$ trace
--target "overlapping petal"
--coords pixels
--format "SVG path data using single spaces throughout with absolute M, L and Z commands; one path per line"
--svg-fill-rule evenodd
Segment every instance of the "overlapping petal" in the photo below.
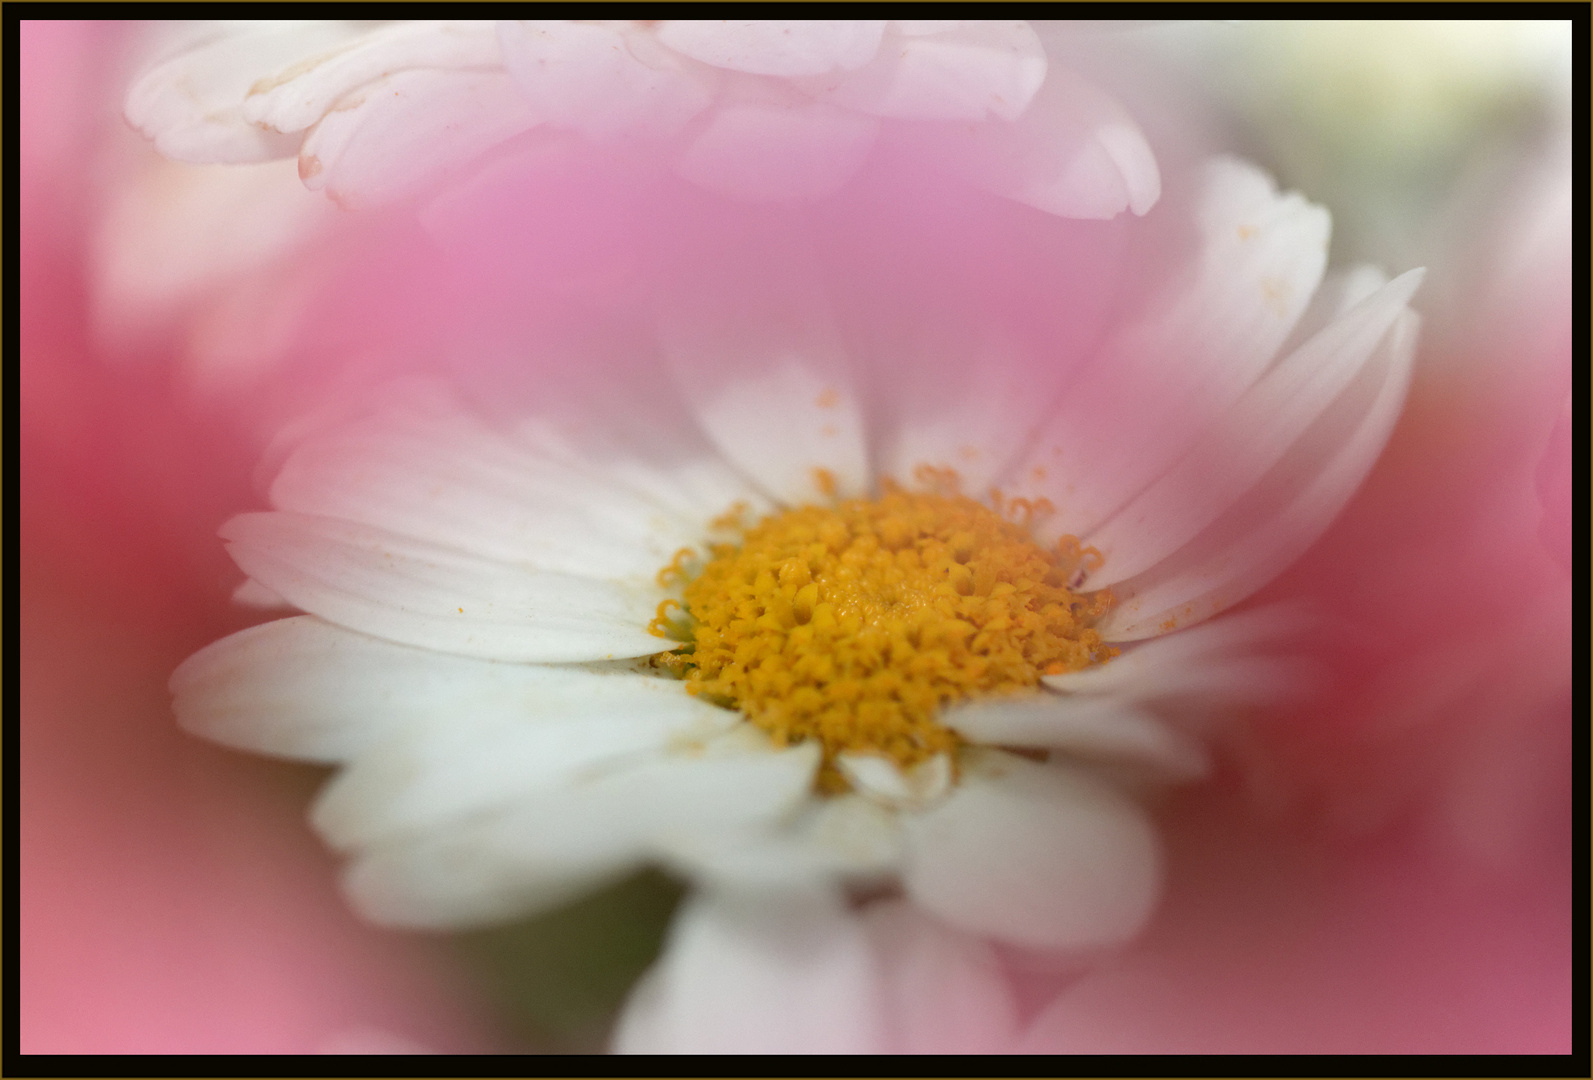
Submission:
M 1130 324 L 1105 346 L 1088 371 L 1066 391 L 1057 411 L 1037 437 L 1034 449 L 1013 472 L 1013 486 L 1027 495 L 1048 498 L 1057 508 L 1056 516 L 1040 524 L 1041 536 L 1086 535 L 1179 460 L 1189 448 L 1262 375 L 1302 314 L 1323 274 L 1329 225 L 1328 213 L 1296 195 L 1279 195 L 1263 172 L 1223 158 L 1207 168 L 1196 213 L 1200 247 L 1188 276 L 1174 283 L 1141 319 Z
M 605 581 L 492 561 L 393 532 L 340 519 L 285 512 L 243 514 L 230 520 L 221 530 L 235 561 L 247 574 L 307 612 L 373 636 L 453 654 L 511 661 L 564 662 L 646 655 L 658 651 L 659 640 L 644 631 L 658 596 Z
M 1134 935 L 1149 917 L 1160 888 L 1160 852 L 1153 827 L 1142 809 L 1107 783 L 1078 768 L 1038 764 L 998 751 L 971 751 L 963 755 L 963 772 L 952 796 L 903 822 L 907 847 L 902 882 L 909 899 L 954 926 L 982 936 L 1042 949 L 1082 949 L 1119 943 Z

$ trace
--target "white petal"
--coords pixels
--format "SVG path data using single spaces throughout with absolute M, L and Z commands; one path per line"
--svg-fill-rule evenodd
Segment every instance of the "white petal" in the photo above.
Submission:
M 817 760 L 815 747 L 799 747 L 780 752 L 658 757 L 520 799 L 508 810 L 448 825 L 438 831 L 377 844 L 363 851 L 348 871 L 344 885 L 357 909 L 375 921 L 389 925 L 455 927 L 524 915 L 568 900 L 595 884 L 667 854 L 674 846 L 707 845 L 717 836 L 728 843 L 746 831 L 778 820 L 807 798 Z
M 1307 661 L 1266 656 L 1216 658 L 1156 663 L 1149 660 L 1128 665 L 1122 672 L 1107 672 L 1130 658 L 1125 655 L 1100 668 L 1059 676 L 1042 677 L 1044 683 L 1056 690 L 1096 697 L 1108 694 L 1122 701 L 1169 701 L 1178 698 L 1186 703 L 1206 699 L 1228 703 L 1272 704 L 1298 694 L 1316 680 L 1319 670 Z M 1080 678 L 1098 673 L 1099 679 Z
M 320 793 L 311 820 L 330 845 L 344 849 L 367 845 L 412 832 L 439 831 L 468 816 L 491 811 L 668 750 L 682 752 L 744 721 L 737 713 L 691 698 L 680 681 L 638 674 L 530 665 L 518 666 L 514 678 L 482 678 L 479 683 L 460 682 L 455 703 L 436 703 L 434 711 L 362 754 Z
M 359 31 L 341 22 L 313 21 L 268 24 L 263 28 L 231 33 L 161 64 L 138 78 L 128 92 L 124 110 L 129 123 L 152 141 L 164 156 L 187 162 L 257 162 L 294 155 L 300 139 L 260 129 L 244 116 L 244 98 L 253 84 L 289 66 L 343 44 Z
M 1368 264 L 1360 264 L 1348 269 L 1329 270 L 1280 351 L 1280 355 L 1290 354 L 1333 321 L 1387 285 L 1390 279 L 1379 267 Z
M 667 849 L 667 863 L 688 877 L 716 888 L 763 892 L 820 886 L 839 879 L 878 884 L 898 868 L 901 856 L 900 819 L 895 812 L 855 794 L 809 800 L 793 818 L 772 828 L 755 830 L 729 843 L 713 837 L 707 845 L 673 844 Z
M 879 966 L 892 1052 L 919 1054 L 970 1054 L 1010 1052 L 1019 1030 L 1019 1014 L 1010 981 L 990 944 L 935 920 L 902 900 L 886 900 L 866 906 L 862 917 Z
M 501 433 L 467 413 L 436 402 L 392 410 L 305 440 L 286 460 L 270 488 L 271 503 L 279 509 L 358 522 L 495 561 L 649 586 L 678 549 L 700 542 L 707 516 L 725 511 L 728 500 L 690 525 L 662 505 L 600 470 L 542 452 L 514 433 Z
M 946 754 L 938 754 L 905 771 L 890 758 L 866 754 L 843 753 L 836 756 L 836 765 L 863 797 L 888 807 L 904 809 L 921 809 L 942 798 L 952 786 L 952 769 L 950 759 Z
M 878 134 L 879 120 L 821 102 L 794 104 L 752 102 L 726 102 L 713 110 L 705 127 L 696 134 L 675 163 L 676 174 L 707 190 L 746 202 L 808 202 L 833 193 L 855 174 L 871 150 Z
M 662 22 L 657 29 L 658 39 L 669 48 L 707 64 L 751 74 L 779 76 L 819 75 L 836 69 L 851 70 L 865 65 L 877 52 L 886 25 L 884 20 L 672 20 Z
M 952 164 L 985 189 L 1049 213 L 1071 218 L 1110 219 L 1126 209 L 1142 216 L 1160 197 L 1160 177 L 1152 152 L 1131 116 L 1114 99 L 1073 73 L 1053 66 L 1027 109 L 1013 123 L 991 122 L 968 129 L 965 156 Z
M 1083 698 L 1075 699 L 1049 694 L 1015 700 L 979 702 L 948 709 L 941 721 L 978 743 L 1054 749 L 1088 758 L 1101 758 L 1143 765 L 1176 778 L 1185 779 L 1203 776 L 1210 765 L 1201 744 L 1142 709 L 1111 699 Z
M 545 662 L 594 660 L 646 655 L 659 651 L 660 639 L 645 632 L 658 598 L 606 582 L 493 562 L 380 529 L 325 517 L 278 512 L 239 515 L 220 530 L 239 568 L 301 609 L 343 626 L 392 641 L 487 659 Z
M 1018 336 L 992 324 L 979 329 L 956 324 L 950 319 L 922 318 L 914 327 L 904 328 L 899 340 L 869 342 L 871 363 L 889 390 L 881 404 L 885 416 L 877 430 L 880 473 L 910 488 L 924 485 L 914 479 L 921 467 L 955 471 L 965 495 L 982 496 L 1006 470 L 1039 425 L 1070 370 L 1069 356 L 1048 355 L 1043 363 Z
M 461 69 L 466 68 L 489 69 L 499 65 L 495 24 L 489 21 L 416 21 L 399 23 L 366 33 L 344 47 L 322 54 L 254 84 L 244 105 L 244 115 L 252 123 L 281 132 L 299 132 L 320 120 L 345 97 L 369 83 L 401 71 L 423 68 Z
M 1191 543 L 1152 570 L 1115 588 L 1120 600 L 1098 626 L 1104 637 L 1114 641 L 1136 640 L 1194 624 L 1248 597 L 1288 566 L 1311 545 L 1343 507 L 1375 463 L 1399 415 L 1409 381 L 1418 320 L 1414 313 L 1404 312 L 1355 381 L 1256 489 Z
M 964 752 L 964 771 L 951 797 L 903 822 L 908 848 L 903 880 L 909 898 L 943 919 L 969 932 L 1035 948 L 1074 949 L 1119 943 L 1133 936 L 1149 917 L 1160 888 L 1160 855 L 1155 831 L 1139 806 L 1083 770 L 1036 764 L 998 751 Z
M 169 682 L 178 723 L 191 732 L 240 749 L 323 762 L 344 761 L 410 717 L 409 704 L 427 698 L 416 683 L 431 682 L 451 694 L 457 681 L 449 667 L 468 662 L 395 645 L 337 628 L 308 615 L 261 624 L 215 642 L 183 661 Z
M 299 169 L 306 188 L 322 190 L 346 208 L 357 209 L 392 203 L 429 188 L 457 173 L 491 147 L 537 124 L 541 119 L 502 71 L 404 70 L 363 85 L 346 97 L 308 132 L 300 151 Z
M 676 915 L 662 957 L 633 990 L 618 1023 L 612 1049 L 620 1053 L 864 1053 L 884 1050 L 886 1034 L 880 1008 L 880 989 L 869 941 L 860 922 L 835 897 L 797 894 L 777 903 L 761 898 L 753 904 L 713 894 L 690 898 Z
M 1143 572 L 1190 541 L 1261 480 L 1340 395 L 1370 358 L 1421 282 L 1423 271 L 1410 271 L 1338 318 L 1277 364 L 1228 409 L 1176 465 L 1084 540 L 1103 554 L 1106 564 L 1088 577 L 1088 588 L 1103 588 Z
M 673 134 L 712 102 L 714 81 L 663 48 L 645 30 L 558 20 L 501 22 L 498 30 L 504 65 L 538 113 L 557 126 L 573 129 L 596 141 L 630 133 L 652 139 Z
M 1039 39 L 1027 22 L 1019 20 L 971 20 L 947 25 L 940 33 L 906 35 L 889 29 L 872 62 L 853 72 L 803 81 L 800 85 L 819 99 L 885 118 L 917 120 L 983 120 L 992 115 L 1010 122 L 1022 114 L 1046 78 L 1047 58 Z
M 435 742 L 569 714 L 576 705 L 617 713 L 629 708 L 660 726 L 683 732 L 732 724 L 737 715 L 688 698 L 679 683 L 631 674 L 485 661 L 399 645 L 333 626 L 311 615 L 264 623 L 215 642 L 181 664 L 170 679 L 177 719 L 188 731 L 240 749 L 322 762 L 348 761 L 401 738 L 405 747 L 430 739 Z
M 1322 275 L 1329 227 L 1328 213 L 1295 195 L 1279 196 L 1266 175 L 1242 163 L 1221 159 L 1208 166 L 1197 216 L 1201 246 L 1193 277 L 1176 285 L 1142 317 L 1109 342 L 1082 377 L 1068 388 L 1054 417 L 1040 433 L 1033 452 L 1014 472 L 1014 487 L 1020 495 L 1049 498 L 1059 512 L 1039 525 L 1040 538 L 1048 541 L 1065 532 L 1084 536 L 1174 464 L 1197 438 L 1259 378 L 1295 324 Z
M 788 265 L 744 266 L 729 256 L 687 281 L 681 294 L 664 296 L 659 311 L 659 339 L 681 392 L 707 436 L 728 460 L 777 500 L 794 505 L 864 494 L 869 480 L 861 405 L 853 385 L 848 360 L 815 270 L 796 258 Z
M 241 606 L 264 610 L 283 609 L 291 609 L 292 605 L 283 597 L 252 579 L 246 579 L 232 592 L 232 602 Z
M 1127 646 L 1120 657 L 1080 671 L 1041 678 L 1048 688 L 1068 693 L 1112 695 L 1125 700 L 1144 700 L 1176 694 L 1190 673 L 1250 660 L 1271 658 L 1250 655 L 1272 647 L 1288 644 L 1317 622 L 1308 611 L 1277 603 L 1229 616 L 1170 635 Z

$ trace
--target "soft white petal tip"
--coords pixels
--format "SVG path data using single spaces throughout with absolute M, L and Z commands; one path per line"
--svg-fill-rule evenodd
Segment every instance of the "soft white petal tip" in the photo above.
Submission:
M 891 759 L 874 755 L 844 753 L 837 756 L 836 763 L 841 772 L 860 794 L 872 801 L 891 807 L 906 808 L 923 808 L 944 796 L 952 785 L 952 767 L 948 755 L 940 754 L 904 771 Z

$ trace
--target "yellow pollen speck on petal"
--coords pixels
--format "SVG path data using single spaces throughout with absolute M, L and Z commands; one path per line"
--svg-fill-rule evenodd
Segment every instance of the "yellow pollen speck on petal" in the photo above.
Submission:
M 814 467 L 811 473 L 814 486 L 823 497 L 832 498 L 837 490 L 837 481 L 833 472 L 823 467 Z
M 821 408 L 828 409 L 836 407 L 840 402 L 840 394 L 835 388 L 824 388 L 815 400 L 815 404 Z
M 909 493 L 890 486 L 882 497 L 788 510 L 743 529 L 740 544 L 714 545 L 711 558 L 684 590 L 686 626 L 666 615 L 672 600 L 663 601 L 649 630 L 689 644 L 654 661 L 684 677 L 692 694 L 740 711 L 782 745 L 818 740 L 826 762 L 817 782 L 821 791 L 845 790 L 834 760 L 842 751 L 890 757 L 904 769 L 958 746 L 957 734 L 937 721 L 940 708 L 959 699 L 1007 694 L 1036 687 L 1041 676 L 1078 670 L 1116 655 L 1092 627 L 1112 602 L 1109 593 L 1077 594 L 1067 585 L 1093 554 L 1071 537 L 1049 552 L 1035 543 L 1024 525 L 1045 508 L 1043 501 L 1011 500 L 996 511 L 958 493 Z M 920 475 L 955 481 L 949 469 Z M 1003 515 L 1015 509 L 1023 525 Z

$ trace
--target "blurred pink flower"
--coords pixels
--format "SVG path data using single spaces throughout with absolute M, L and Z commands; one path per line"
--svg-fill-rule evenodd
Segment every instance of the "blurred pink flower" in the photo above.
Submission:
M 152 634 L 128 665 L 146 680 L 201 642 L 239 625 L 215 614 L 225 563 L 207 545 L 209 530 L 249 500 L 239 490 L 246 460 L 271 442 L 263 477 L 293 448 L 336 436 L 350 417 L 370 410 L 369 390 L 401 372 L 451 381 L 472 407 L 497 424 L 547 409 L 558 422 L 618 411 L 624 436 L 649 446 L 641 421 L 662 394 L 628 358 L 652 352 L 650 321 L 660 310 L 690 334 L 724 311 L 701 309 L 703 297 L 754 296 L 764 283 L 786 301 L 819 283 L 834 298 L 836 331 L 873 360 L 859 390 L 870 424 L 858 428 L 885 472 L 923 461 L 956 465 L 979 487 L 1016 453 L 1069 372 L 1099 353 L 1104 340 L 1121 370 L 1120 396 L 1110 407 L 1099 386 L 1080 396 L 1064 426 L 1094 464 L 1095 492 L 1047 487 L 1040 463 L 1031 464 L 1031 495 L 1047 495 L 1078 518 L 1111 518 L 1111 490 L 1136 491 L 1143 479 L 1103 448 L 1127 427 L 1155 459 L 1232 404 L 1210 384 L 1248 334 L 1262 366 L 1284 344 L 1320 273 L 1297 265 L 1312 241 L 1279 239 L 1277 255 L 1301 280 L 1268 277 L 1266 262 L 1252 268 L 1283 329 L 1252 329 L 1225 340 L 1222 283 L 1237 254 L 1211 245 L 1225 214 L 1248 210 L 1212 204 L 1195 171 L 1169 174 L 1164 212 L 1143 221 L 1067 222 L 1039 210 L 1103 217 L 1127 207 L 1143 214 L 1156 194 L 1146 192 L 1146 148 L 1125 114 L 1097 91 L 1080 89 L 1075 114 L 1044 96 L 1049 88 L 1080 87 L 1058 70 L 1041 86 L 1030 126 L 1015 145 L 934 126 L 879 88 L 915 85 L 902 73 L 869 75 L 846 42 L 821 42 L 831 72 L 763 72 L 659 34 L 634 47 L 650 72 L 742 71 L 702 98 L 643 79 L 648 101 L 699 103 L 661 158 L 628 150 L 627 130 L 668 131 L 651 112 L 591 119 L 590 100 L 619 100 L 607 83 L 529 99 L 564 102 L 573 112 L 517 137 L 510 112 L 482 109 L 480 95 L 514 96 L 530 76 L 514 50 L 548 46 L 547 26 L 493 33 L 505 53 L 502 71 L 482 62 L 476 27 L 390 81 L 395 103 L 345 106 L 391 55 L 445 39 L 405 30 L 316 29 L 354 45 L 309 72 L 329 79 L 303 127 L 309 136 L 267 137 L 249 155 L 299 154 L 299 171 L 352 205 L 378 206 L 362 218 L 328 217 L 295 201 L 275 164 L 246 178 L 222 170 L 196 181 L 131 151 L 102 167 L 144 196 L 116 203 L 84 234 L 80 208 L 104 197 L 87 183 L 78 204 L 39 183 L 23 188 L 41 214 L 22 239 L 58 290 L 25 294 L 24 433 L 39 478 L 23 491 L 32 518 L 59 523 L 53 536 L 90 536 L 118 520 L 120 560 L 101 574 L 105 592 L 96 602 L 114 626 L 116 589 L 165 576 L 195 581 L 183 594 L 163 586 L 158 621 L 145 590 L 126 601 L 170 645 L 154 651 Z M 1313 639 L 1331 675 L 1325 692 L 1268 719 L 1199 731 L 1226 745 L 1217 784 L 1178 799 L 1169 820 L 1172 847 L 1168 911 L 1153 923 L 1146 943 L 1047 1002 L 1070 976 L 1037 958 L 992 948 L 897 901 L 875 902 L 837 937 L 815 909 L 791 910 L 788 926 L 800 945 L 804 920 L 813 921 L 811 988 L 793 980 L 792 957 L 766 962 L 767 936 L 738 940 L 734 913 L 688 908 L 676 927 L 710 977 L 707 994 L 682 988 L 694 975 L 671 967 L 677 1000 L 734 1004 L 737 987 L 806 1006 L 837 986 L 831 956 L 843 969 L 859 956 L 883 958 L 884 1044 L 898 1049 L 1427 1048 L 1468 1033 L 1481 1047 L 1553 1046 L 1557 954 L 1552 943 L 1506 942 L 1467 987 L 1497 976 L 1518 991 L 1519 1013 L 1485 994 L 1466 999 L 1493 1024 L 1429 1022 L 1419 1004 L 1399 1034 L 1374 1029 L 1350 989 L 1366 972 L 1383 972 L 1391 940 L 1413 950 L 1405 996 L 1418 1003 L 1454 1001 L 1449 938 L 1517 919 L 1525 937 L 1557 928 L 1554 765 L 1538 748 L 1553 737 L 1569 659 L 1558 651 L 1563 580 L 1512 562 L 1514 592 L 1499 586 L 1492 608 L 1512 617 L 1457 634 L 1454 580 L 1467 580 L 1465 596 L 1477 597 L 1486 558 L 1503 558 L 1521 538 L 1567 517 L 1557 498 L 1555 452 L 1535 404 L 1468 431 L 1497 436 L 1456 455 L 1468 402 L 1498 401 L 1486 352 L 1461 392 L 1443 370 L 1417 382 L 1417 404 L 1368 490 L 1310 557 L 1267 592 L 1274 599 L 1311 598 L 1346 631 Z M 300 932 L 302 958 L 271 956 L 295 999 L 301 982 L 349 980 L 336 1025 L 307 1010 L 238 1034 L 231 1047 L 325 1047 L 420 1044 L 453 1051 L 481 1046 L 445 967 L 327 914 L 326 869 L 301 843 L 292 864 L 327 920 L 325 936 Z M 1109 571 L 1132 563 L 1119 622 L 1125 638 L 1208 614 L 1242 597 L 1134 588 L 1139 568 L 1152 568 L 1202 527 L 1176 540 L 1192 499 L 1217 513 L 1257 477 L 1223 477 L 1234 448 L 1220 440 L 1184 465 L 1185 475 L 1152 485 L 1132 516 L 1141 531 L 1100 533 Z M 35 33 L 24 54 L 59 57 L 48 69 L 62 82 L 30 96 L 60 112 L 35 112 L 35 179 L 85 158 L 100 133 L 73 129 L 86 108 L 84 42 Z M 820 149 L 804 160 L 845 170 L 806 172 L 791 165 L 736 173 L 735 163 L 760 160 L 744 141 L 715 142 L 747 110 L 822 106 Z M 782 495 L 800 498 L 805 475 L 759 457 L 759 444 L 800 439 L 805 416 L 788 395 L 767 425 L 739 432 L 707 421 L 719 449 Z M 1277 978 L 1262 953 L 1221 945 L 1244 933 L 1299 962 L 1292 994 L 1274 995 L 1255 1023 L 1237 1026 L 1200 1009 L 1254 1006 L 1259 987 Z M 1446 898 L 1433 919 L 1422 890 L 1454 885 L 1435 848 L 1490 865 L 1499 889 Z M 1514 681 L 1490 696 L 1453 679 L 1442 695 L 1428 676 L 1453 675 L 1510 640 Z M 64 961 L 34 888 L 32 986 L 81 970 Z M 60 687 L 79 660 L 69 634 L 25 659 L 26 686 Z M 160 350 L 181 405 L 137 369 L 106 373 L 94 352 L 133 355 Z M 67 990 L 29 995 L 61 1002 L 34 1030 L 125 1049 L 127 1037 L 102 1026 L 87 1036 L 58 1020 L 74 1004 Z M 735 206 L 693 191 L 658 169 L 739 197 L 824 198 L 802 213 Z M 227 36 L 208 70 L 246 90 L 263 75 L 229 60 L 267 54 Z M 121 477 L 122 519 L 105 497 L 71 498 L 73 469 Z M 40 693 L 24 731 L 59 731 L 82 705 Z M 1124 335 L 1129 315 L 1183 289 L 1188 310 Z M 56 742 L 24 739 L 33 778 L 77 761 Z M 1275 235 L 1310 219 L 1310 207 L 1267 191 L 1254 197 L 1276 217 Z M 1061 169 L 1036 148 L 1099 148 L 1092 172 Z M 139 388 L 160 424 L 121 421 L 127 400 L 104 385 Z M 24 610 L 42 612 L 58 596 L 49 573 L 26 579 Z M 1353 301 L 1377 282 L 1340 278 L 1325 295 L 1321 326 L 1346 294 Z M 240 810 L 228 842 L 268 828 L 281 812 Z M 79 860 L 35 879 L 69 886 L 104 870 Z M 1546 514 L 1530 514 L 1504 497 L 1525 476 L 1529 493 L 1546 492 Z M 449 140 L 450 155 L 424 153 L 454 119 L 493 121 Z M 1332 944 L 1319 949 L 1307 897 L 1327 897 Z M 173 256 L 167 283 L 141 281 L 141 251 Z M 110 449 L 105 432 L 152 432 L 144 456 Z M 80 541 L 70 551 L 74 571 L 104 563 L 106 544 Z M 691 1017 L 634 1045 L 691 1044 Z M 1154 350 L 1184 352 L 1186 384 L 1170 384 Z M 1236 576 L 1246 593 L 1281 568 L 1297 551 Z M 703 369 L 683 376 L 700 394 L 724 380 L 730 368 Z M 846 488 L 867 482 L 845 459 L 820 461 Z M 228 927 L 237 925 L 233 900 L 193 901 Z M 1216 285 L 1209 296 L 1189 287 L 1204 249 Z M 757 78 L 832 79 L 773 95 Z M 1378 845 L 1402 842 L 1428 861 L 1390 863 Z M 867 154 L 840 154 L 834 141 L 867 128 Z M 93 910 L 66 922 L 123 940 Z M 1511 762 L 1503 780 L 1474 768 L 1479 753 Z M 1499 466 L 1537 437 L 1526 472 Z M 213 229 L 182 228 L 194 207 L 209 207 Z M 1452 767 L 1424 770 L 1417 763 L 1431 744 Z M 1526 737 L 1511 722 L 1542 713 L 1548 725 Z M 981 356 L 980 380 L 955 377 L 971 353 Z M 264 958 L 242 933 L 236 964 Z M 79 260 L 95 244 L 90 300 Z M 1022 35 L 1007 31 L 1022 84 Z M 1391 823 L 1428 815 L 1427 828 L 1400 831 Z M 112 1002 L 121 986 L 112 968 L 100 968 Z M 1481 522 L 1487 543 L 1455 548 Z M 1464 698 L 1471 719 L 1439 723 Z M 161 888 L 185 881 L 180 870 L 152 876 Z M 1254 434 L 1277 413 L 1254 405 Z M 1223 903 L 1235 916 L 1207 920 L 1208 904 Z M 1259 826 L 1256 804 L 1288 827 Z M 943 416 L 943 431 L 902 417 Z M 292 230 L 260 229 L 260 221 L 294 220 Z M 798 176 L 795 190 L 771 190 L 780 176 Z M 97 338 L 75 328 L 92 309 Z M 1163 414 L 1137 412 L 1145 402 L 1171 402 Z M 835 1013 L 835 1034 L 862 1015 Z M 992 93 L 990 81 L 970 80 L 968 93 Z M 1467 465 L 1436 477 L 1435 460 Z M 227 120 L 223 136 L 236 139 L 246 126 Z M 943 26 L 902 33 L 933 40 Z M 583 40 L 553 41 L 562 50 L 589 47 Z M 113 658 L 118 635 L 95 645 Z

